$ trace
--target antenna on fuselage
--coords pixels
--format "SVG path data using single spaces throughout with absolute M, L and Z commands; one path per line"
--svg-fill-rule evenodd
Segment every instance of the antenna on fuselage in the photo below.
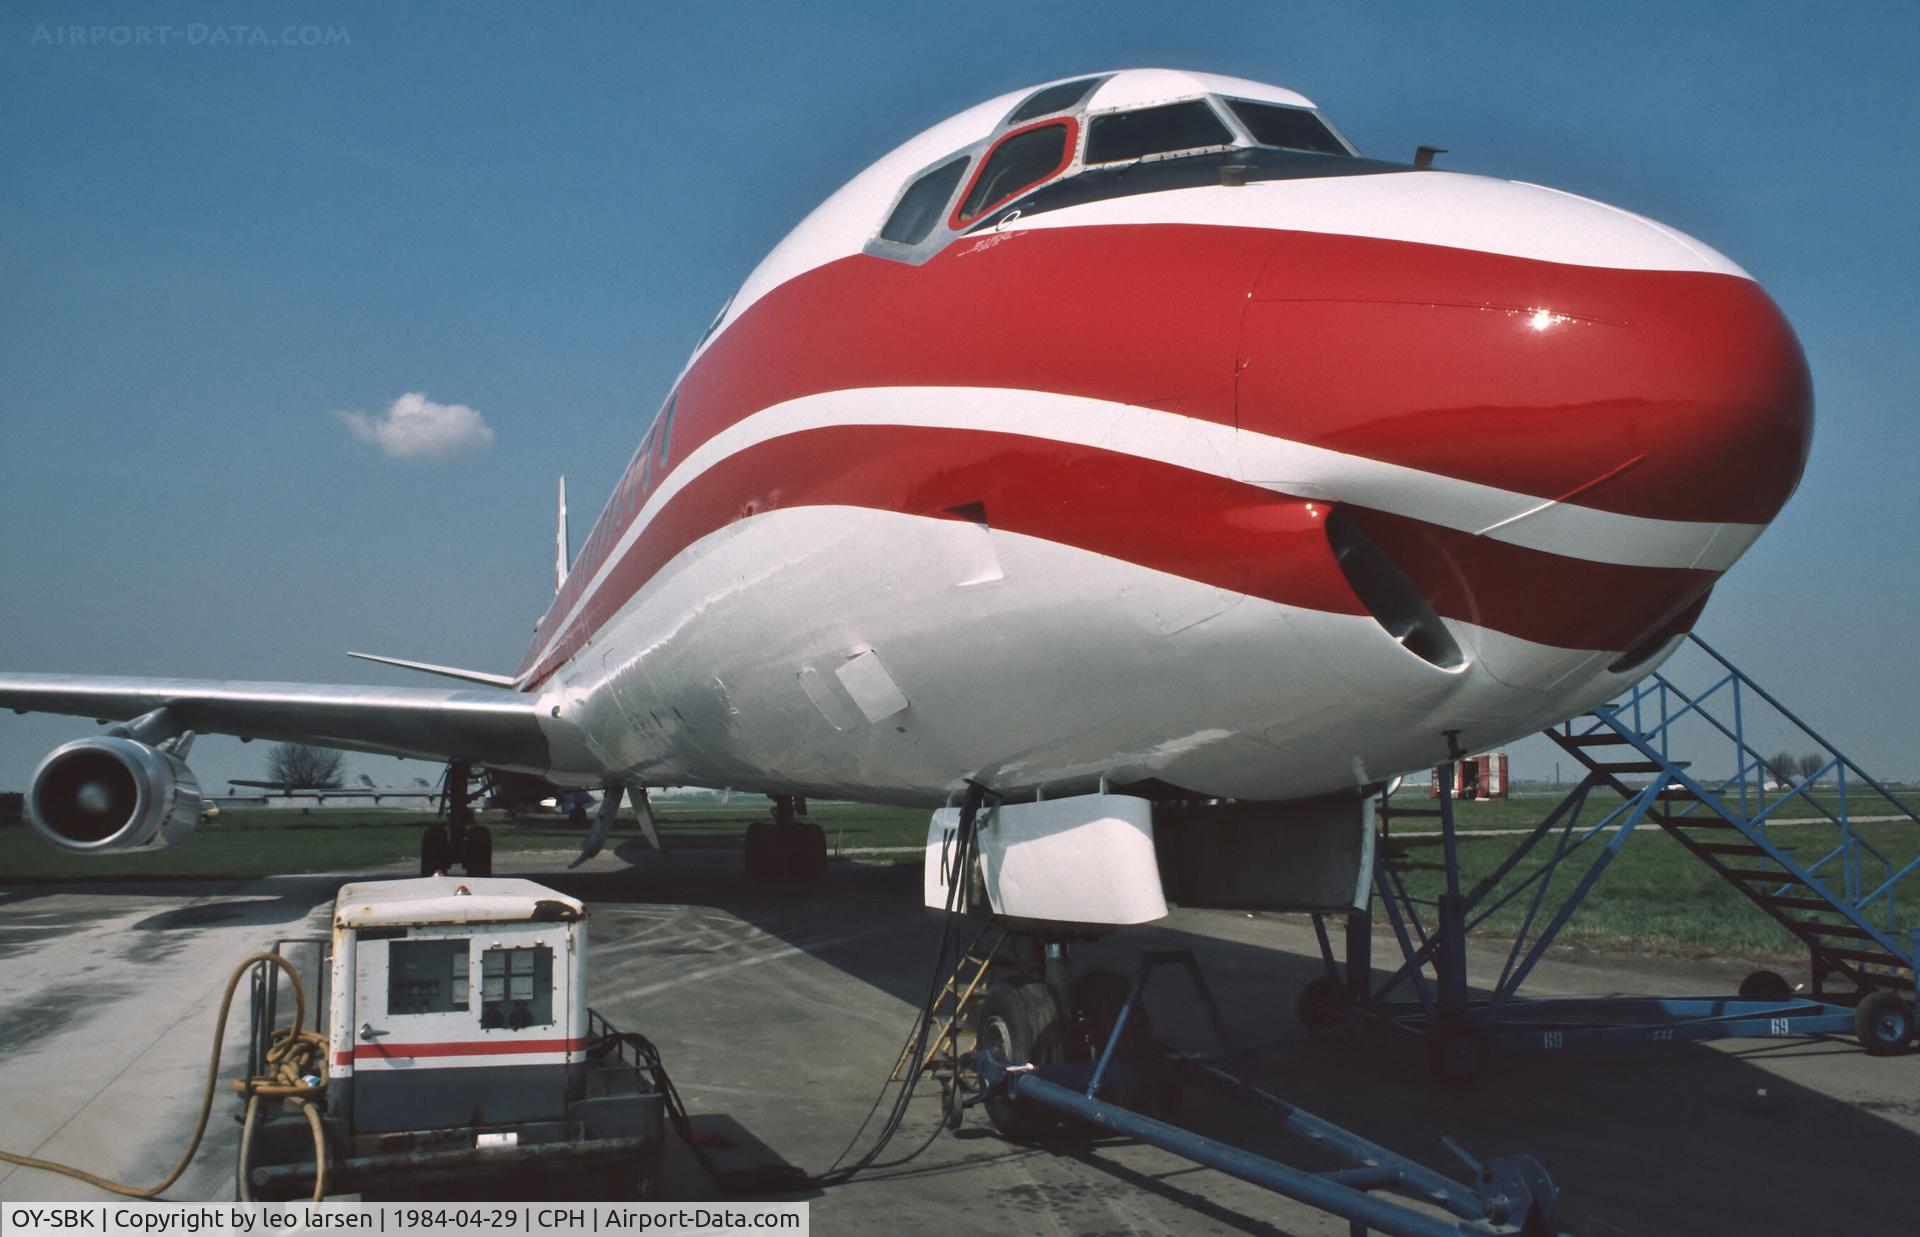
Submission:
M 559 479 L 558 490 L 558 506 L 556 536 L 555 584 L 556 594 L 563 588 L 568 572 L 570 558 L 566 482 L 563 474 Z

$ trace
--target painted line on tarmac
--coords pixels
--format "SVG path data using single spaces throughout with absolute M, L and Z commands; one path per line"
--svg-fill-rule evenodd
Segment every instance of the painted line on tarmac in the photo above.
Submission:
M 680 976 L 635 988 L 623 994 L 629 996 L 648 996 L 686 984 L 747 968 L 781 960 L 800 954 L 814 955 L 833 947 L 876 936 L 890 934 L 896 930 L 890 926 L 882 926 L 799 944 L 786 945 L 771 951 L 699 969 Z

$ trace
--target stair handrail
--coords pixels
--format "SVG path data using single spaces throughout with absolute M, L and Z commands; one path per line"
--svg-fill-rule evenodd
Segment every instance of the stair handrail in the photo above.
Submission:
M 1898 927 L 1896 920 L 1883 928 L 1860 916 L 1866 904 L 1834 893 L 1815 873 L 1783 853 L 1762 830 L 1751 829 L 1748 819 L 1734 815 L 1723 803 L 1708 797 L 1705 786 L 1681 769 L 1670 764 L 1663 776 L 1681 785 L 1715 808 L 1719 815 L 1762 849 L 1768 859 L 1778 864 L 1795 880 L 1835 905 L 1856 914 L 1856 923 L 1871 934 L 1876 944 L 1911 967 L 1917 959 L 1906 956 L 1904 947 L 1893 943 Z M 1630 745 L 1649 759 L 1659 759 L 1652 747 L 1620 712 L 1603 705 L 1593 711 L 1626 737 Z M 1919 857 L 1909 869 L 1920 864 Z
M 1760 685 L 1735 667 L 1721 654 L 1695 633 L 1690 632 L 1687 637 L 1776 710 L 1820 746 L 1842 766 L 1895 806 L 1916 823 L 1920 825 L 1920 815 L 1877 780 L 1863 770 L 1822 735 Z
M 1666 755 L 1665 730 L 1692 711 L 1736 745 L 1737 771 L 1714 788 L 1714 797 L 1722 797 L 1733 782 L 1740 781 L 1742 816 L 1761 826 L 1781 805 L 1796 799 L 1819 813 L 1842 831 L 1843 843 L 1808 870 L 1815 870 L 1853 842 L 1881 861 L 1887 873 L 1894 872 L 1894 861 L 1852 830 L 1844 774 L 1850 770 L 1916 823 L 1920 823 L 1920 815 L 1863 771 L 1829 742 L 1697 636 L 1689 632 L 1689 637 L 1729 671 L 1699 695 L 1692 695 L 1658 671 L 1636 685 L 1630 698 L 1635 705 L 1635 728 L 1641 728 L 1639 703 L 1656 692 L 1663 696 L 1669 692 L 1686 702 L 1685 707 L 1669 716 L 1662 705 L 1663 720 L 1657 729 L 1662 739 L 1661 755 Z M 1749 816 L 1746 776 L 1748 772 L 1770 769 L 1766 757 L 1744 739 L 1744 726 L 1731 730 L 1704 706 L 1707 698 L 1729 684 L 1733 684 L 1736 717 L 1740 710 L 1738 695 L 1740 686 L 1750 687 L 1832 757 L 1820 770 L 1777 795 L 1772 804 Z M 1809 793 L 1823 775 L 1832 770 L 1841 769 L 1837 782 L 1839 814 Z M 1888 879 L 1892 884 L 1920 864 L 1920 858 Z M 1676 815 L 1692 815 L 1691 808 Z

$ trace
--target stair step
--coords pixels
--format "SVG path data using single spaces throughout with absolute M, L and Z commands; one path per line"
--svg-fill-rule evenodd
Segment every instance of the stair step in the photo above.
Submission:
M 1749 842 L 1694 842 L 1694 848 L 1699 851 L 1714 854 L 1755 856 L 1766 856 L 1770 853 L 1763 847 Z
M 1799 879 L 1790 873 L 1782 871 L 1760 871 L 1737 869 L 1723 869 L 1726 876 L 1731 879 L 1744 882 L 1758 882 L 1776 885 L 1805 885 Z
M 1683 786 L 1669 787 L 1659 792 L 1657 798 L 1663 801 L 1697 801 L 1700 797 L 1692 790 Z
M 1761 895 L 1758 900 L 1767 906 L 1784 910 L 1792 910 L 1833 913 L 1843 913 L 1838 907 L 1821 899 L 1771 895 Z
M 1657 818 L 1675 828 L 1733 830 L 1734 826 L 1723 818 L 1712 813 L 1680 814 L 1663 812 L 1658 814 Z
M 1574 735 L 1562 735 L 1561 740 L 1566 744 L 1578 747 L 1624 745 L 1631 743 L 1627 737 L 1616 732 L 1605 731 Z
M 1903 967 L 1907 964 L 1903 960 L 1884 950 L 1867 951 L 1863 950 L 1832 948 L 1821 946 L 1818 951 L 1824 956 L 1884 965 Z
M 1621 763 L 1601 763 L 1594 766 L 1598 771 L 1610 774 L 1661 772 L 1667 766 L 1654 761 L 1636 761 Z
M 1863 940 L 1873 940 L 1872 933 L 1854 924 L 1831 924 L 1814 921 L 1794 921 L 1802 929 L 1823 936 L 1837 936 Z

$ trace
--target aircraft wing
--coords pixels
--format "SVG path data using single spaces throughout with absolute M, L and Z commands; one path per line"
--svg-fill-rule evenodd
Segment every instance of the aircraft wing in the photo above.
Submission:
M 225 779 L 227 786 L 263 790 L 285 798 L 315 798 L 320 800 L 354 798 L 370 798 L 376 802 L 386 799 L 420 798 L 437 799 L 442 797 L 442 791 L 415 789 L 385 789 L 354 786 L 322 787 L 290 787 L 284 782 L 233 778 Z
M 539 772 L 550 768 L 548 739 L 538 722 L 534 696 L 504 691 L 434 689 L 288 683 L 39 674 L 0 674 L 0 709 L 87 717 L 103 721 L 128 721 L 167 705 L 192 731 L 292 742 L 444 762 L 452 760 Z
M 355 785 L 307 786 L 294 786 L 282 781 L 229 778 L 224 780 L 230 786 L 272 791 L 285 795 L 321 795 L 329 797 L 363 796 L 396 797 L 411 796 L 437 798 L 442 792 L 436 790 L 399 788 L 391 789 Z

